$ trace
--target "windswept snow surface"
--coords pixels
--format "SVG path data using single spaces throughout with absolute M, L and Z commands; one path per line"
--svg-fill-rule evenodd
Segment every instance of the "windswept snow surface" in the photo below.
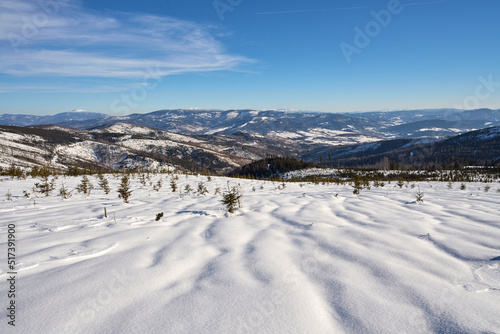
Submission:
M 89 197 L 75 193 L 69 200 L 54 197 L 22 198 L 22 189 L 30 191 L 37 180 L 12 180 L 4 178 L 1 184 L 0 267 L 2 314 L 0 333 L 311 333 L 500 333 L 500 195 L 498 182 L 486 193 L 480 183 L 467 184 L 467 190 L 460 190 L 457 184 L 451 189 L 438 182 L 417 184 L 424 193 L 424 203 L 415 203 L 412 188 L 400 188 L 390 184 L 353 195 L 351 186 L 299 184 L 287 184 L 284 190 L 278 189 L 279 183 L 219 178 L 180 176 L 177 185 L 183 189 L 187 183 L 194 189 L 203 180 L 211 193 L 207 196 L 173 193 L 168 186 L 171 177 L 157 175 L 151 178 L 154 183 L 161 177 L 164 185 L 158 193 L 133 178 L 130 204 L 123 203 L 117 196 L 118 179 L 108 176 L 113 191 L 108 195 L 96 187 Z M 17 244 L 16 327 L 7 325 L 7 223 L 15 223 Z M 243 195 L 242 208 L 234 214 L 226 214 L 215 188 L 227 189 L 227 180 L 233 185 L 240 183 Z M 57 182 L 73 188 L 81 178 L 60 178 Z M 4 195 L 10 189 L 13 201 L 7 201 Z M 154 220 L 158 212 L 165 213 L 159 222 Z M 103 215 L 106 206 L 108 218 Z

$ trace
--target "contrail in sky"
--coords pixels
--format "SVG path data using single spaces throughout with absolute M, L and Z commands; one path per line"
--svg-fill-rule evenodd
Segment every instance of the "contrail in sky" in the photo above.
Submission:
M 255 13 L 255 15 L 266 15 L 278 14 L 301 13 L 311 12 L 326 11 L 331 11 L 348 10 L 361 9 L 372 8 L 376 8 L 380 6 L 375 6 L 371 5 L 373 6 L 368 6 L 346 7 L 339 8 L 321 9 L 311 9 L 295 10 L 281 11 L 267 12 L 263 12 Z M 436 4 L 440 3 L 447 2 L 447 0 L 436 0 L 438 1 L 418 2 L 406 3 L 402 3 L 403 6 L 420 5 L 427 5 Z

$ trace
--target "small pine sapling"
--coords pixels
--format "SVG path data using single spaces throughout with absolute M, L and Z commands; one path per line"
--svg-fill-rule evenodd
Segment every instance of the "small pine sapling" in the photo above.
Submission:
M 170 186 L 173 193 L 174 191 L 174 194 L 177 190 L 177 185 L 174 178 L 173 177 L 170 183 Z
M 491 188 L 491 186 L 487 184 L 484 186 L 484 192 L 488 192 Z
M 62 199 L 67 199 L 71 197 L 72 196 L 72 192 L 66 188 L 64 183 L 65 182 L 61 181 L 61 188 L 59 190 L 59 197 L 60 195 Z
M 193 189 L 188 183 L 184 188 L 185 193 L 190 194 L 193 190 Z
M 49 179 L 48 175 L 44 176 L 43 176 L 40 183 L 35 183 L 36 191 L 40 193 L 46 195 L 44 196 L 49 197 L 51 192 L 55 189 L 55 179 L 52 179 L 49 183 Z
M 354 182 L 353 189 L 354 187 L 353 194 L 355 195 L 359 195 L 362 188 L 361 181 L 357 179 Z
M 231 188 L 229 188 L 229 183 L 228 185 L 228 191 L 223 193 L 223 198 L 221 201 L 226 207 L 229 213 L 234 213 L 236 206 L 240 207 L 240 199 L 242 196 L 239 192 L 238 188 L 235 186 Z
M 155 221 L 159 221 L 163 216 L 164 215 L 163 212 L 161 212 L 157 214 L 156 215 Z
M 416 202 L 423 202 L 424 193 L 420 190 L 419 185 L 417 191 L 414 192 L 414 196 L 416 200 Z
M 465 183 L 462 183 L 460 187 L 460 190 L 466 190 L 467 187 L 466 187 Z
M 125 203 L 129 203 L 129 198 L 132 192 L 130 189 L 130 183 L 129 176 L 126 174 L 122 177 L 120 186 L 118 190 L 119 195 L 118 197 L 123 199 Z
M 198 184 L 198 188 L 197 190 L 200 195 L 205 195 L 209 193 L 209 192 L 204 183 L 203 182 L 199 182 Z
M 106 193 L 104 194 L 109 194 L 111 189 L 110 190 L 109 183 L 109 182 L 103 174 L 98 174 L 98 184 L 101 189 Z
M 78 193 L 82 193 L 88 196 L 90 195 L 92 188 L 93 190 L 93 185 L 91 184 L 89 179 L 88 179 L 87 175 L 84 175 L 82 178 L 81 182 L 78 184 L 76 190 L 77 188 Z
M 145 187 L 146 185 L 146 178 L 145 174 L 141 173 L 139 175 L 139 181 L 141 184 L 141 185 Z
M 30 194 L 31 195 L 27 190 L 23 190 L 23 196 L 26 198 L 30 198 Z
M 163 182 L 161 178 L 153 185 L 153 189 L 157 192 L 160 192 L 158 191 L 162 188 Z
M 6 194 L 6 197 L 8 201 L 12 201 L 12 195 L 10 191 L 10 189 L 9 189 Z

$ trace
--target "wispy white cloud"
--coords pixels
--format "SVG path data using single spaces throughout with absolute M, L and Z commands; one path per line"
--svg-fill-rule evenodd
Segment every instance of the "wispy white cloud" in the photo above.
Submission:
M 410 2 L 404 3 L 405 6 L 420 5 L 430 5 L 443 3 L 449 1 L 447 0 L 435 0 L 419 2 L 411 0 L 407 0 Z
M 148 68 L 155 68 L 155 75 L 164 76 L 192 72 L 200 72 L 224 70 L 235 70 L 242 65 L 253 61 L 245 57 L 228 53 L 221 42 L 216 39 L 217 31 L 216 27 L 174 18 L 143 14 L 121 13 L 97 13 L 85 10 L 72 0 L 53 0 L 39 3 L 28 0 L 3 0 L 0 6 L 0 73 L 18 77 L 40 77 L 117 78 L 135 80 L 145 77 Z
M 358 9 L 375 8 L 375 6 L 371 5 L 373 6 L 354 6 L 346 7 L 334 8 L 312 9 L 304 9 L 294 10 L 278 11 L 264 12 L 254 13 L 257 15 L 262 15 L 283 14 L 301 13 L 314 12 L 319 12 L 332 11 L 349 10 Z
M 345 7 L 327 8 L 305 9 L 278 11 L 260 12 L 254 14 L 257 15 L 263 15 L 284 14 L 307 13 L 310 12 L 320 12 L 339 11 L 348 10 L 365 9 L 376 8 L 381 7 L 376 5 L 371 5 L 367 6 L 351 6 Z M 401 5 L 405 6 L 420 5 L 429 5 L 442 3 L 448 0 L 435 0 L 420 2 L 416 2 L 412 0 L 401 1 Z

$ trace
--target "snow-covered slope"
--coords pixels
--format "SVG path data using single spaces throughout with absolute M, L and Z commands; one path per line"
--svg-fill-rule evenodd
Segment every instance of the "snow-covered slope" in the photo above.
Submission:
M 245 149 L 242 145 L 229 142 L 215 142 L 146 127 L 123 123 L 117 123 L 110 126 L 91 130 L 79 130 L 55 126 L 46 126 L 42 128 L 28 128 L 0 126 L 0 164 L 7 165 L 14 164 L 27 167 L 46 165 L 61 169 L 78 164 L 94 168 L 98 167 L 112 169 L 135 168 L 154 169 L 175 167 L 219 172 L 234 168 L 248 163 L 252 160 L 261 158 L 267 151 L 258 147 Z
M 89 197 L 77 194 L 67 201 L 57 197 L 23 198 L 22 189 L 30 190 L 36 180 L 2 180 L 1 188 L 13 194 L 13 201 L 1 200 L 0 247 L 5 250 L 7 238 L 6 222 L 15 224 L 17 269 L 16 327 L 8 326 L 5 316 L 0 325 L 2 333 L 302 333 L 500 333 L 500 222 L 500 194 L 496 192 L 500 184 L 493 184 L 490 192 L 484 192 L 481 184 L 468 184 L 464 192 L 456 185 L 451 189 L 440 183 L 418 183 L 424 194 L 424 203 L 415 204 L 412 189 L 395 187 L 373 188 L 355 196 L 349 186 L 327 186 L 287 184 L 285 190 L 270 182 L 214 178 L 209 183 L 205 177 L 181 176 L 177 182 L 180 189 L 188 184 L 193 188 L 203 181 L 211 194 L 205 196 L 174 193 L 166 186 L 172 176 L 156 175 L 150 178 L 155 184 L 160 177 L 165 185 L 158 193 L 134 180 L 129 204 L 124 204 L 117 196 L 118 179 L 109 176 L 112 192 L 107 196 L 97 187 Z M 214 189 L 227 187 L 227 182 L 241 185 L 243 207 L 234 214 L 227 215 Z M 5 302 L 7 294 L 7 254 L 0 251 L 0 294 Z M 60 178 L 57 182 L 73 188 L 79 180 L 75 178 Z M 154 218 L 159 211 L 165 214 L 158 222 Z
M 302 157 L 306 159 L 317 161 L 323 156 L 323 162 L 332 166 L 377 166 L 384 158 L 408 166 L 416 165 L 427 166 L 433 165 L 438 168 L 454 168 L 456 164 L 464 166 L 470 165 L 485 166 L 497 166 L 500 162 L 500 127 L 497 126 L 469 132 L 455 136 L 443 138 L 397 139 L 372 143 L 338 147 L 331 147 L 325 146 L 312 150 Z

